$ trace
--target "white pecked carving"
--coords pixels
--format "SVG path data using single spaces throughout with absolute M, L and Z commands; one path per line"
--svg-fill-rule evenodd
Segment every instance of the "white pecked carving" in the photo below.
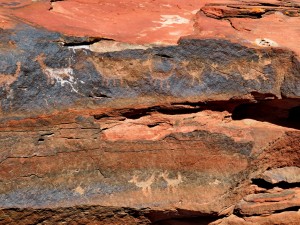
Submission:
M 177 177 L 176 179 L 170 178 L 169 177 L 169 172 L 166 171 L 162 173 L 161 172 L 160 177 L 162 177 L 166 182 L 168 187 L 167 187 L 169 192 L 175 192 L 177 187 L 178 187 L 179 184 L 183 182 L 181 173 L 179 172 L 177 173 Z
M 133 176 L 131 180 L 130 180 L 127 182 L 134 183 L 137 187 L 141 188 L 144 195 L 147 196 L 151 195 L 151 185 L 154 183 L 155 179 L 155 173 L 153 173 L 147 180 L 143 181 L 138 181 L 139 177 L 136 175 Z
M 74 92 L 78 93 L 78 91 L 74 86 L 74 84 L 78 83 L 75 80 L 73 76 L 74 72 L 72 68 L 70 66 L 70 60 L 69 62 L 69 66 L 65 68 L 52 68 L 47 66 L 44 62 L 45 56 L 42 54 L 36 58 L 36 60 L 39 64 L 43 72 L 47 77 L 48 84 L 49 83 L 54 84 L 55 82 L 61 85 L 62 86 L 66 86 L 64 85 L 69 84 L 71 88 Z

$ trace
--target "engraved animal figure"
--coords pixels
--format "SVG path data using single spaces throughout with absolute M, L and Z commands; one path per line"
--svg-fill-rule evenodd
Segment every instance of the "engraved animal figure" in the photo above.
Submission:
M 16 70 L 14 74 L 0 74 L 0 86 L 4 85 L 9 86 L 14 82 L 16 81 L 21 71 L 21 62 L 17 62 L 16 65 Z
M 160 177 L 161 177 L 166 181 L 168 190 L 170 192 L 175 192 L 175 191 L 179 184 L 183 182 L 181 173 L 179 171 L 177 174 L 177 179 L 175 179 L 169 178 L 169 173 L 166 171 L 162 173 L 161 172 Z
M 130 180 L 127 182 L 134 183 L 137 187 L 142 188 L 142 191 L 145 196 L 151 195 L 151 186 L 154 182 L 156 178 L 155 177 L 155 173 L 153 173 L 147 180 L 143 181 L 138 181 L 139 177 L 136 175 L 133 176 L 131 180 Z
M 192 86 L 193 84 L 194 86 L 196 79 L 199 85 L 201 81 L 201 77 L 203 73 L 205 68 L 205 64 L 199 61 L 190 62 L 188 61 L 183 61 L 182 64 L 183 70 L 182 70 L 185 74 L 183 75 L 188 75 L 192 77 Z
M 141 78 L 141 73 L 140 75 L 141 68 L 141 64 L 139 60 L 127 60 L 114 58 L 110 59 L 110 58 L 93 57 L 89 59 L 92 63 L 97 71 L 101 76 L 103 85 L 108 86 L 111 82 L 113 86 L 117 86 L 119 82 L 120 86 L 128 86 L 127 82 L 135 82 Z
M 176 67 L 174 61 L 166 56 L 165 56 L 153 55 L 155 56 L 150 56 L 146 62 L 145 63 L 148 67 L 148 69 L 150 73 L 151 78 L 151 82 L 153 85 L 158 84 L 162 90 L 164 83 L 168 89 L 169 87 L 170 89 L 169 79 L 172 75 L 173 74 Z
M 235 72 L 237 72 L 246 80 L 254 80 L 260 78 L 264 80 L 267 80 L 266 74 L 263 71 L 263 67 L 266 65 L 268 65 L 269 61 L 262 60 L 259 62 L 250 61 L 244 60 L 240 59 L 242 60 L 236 60 L 233 64 L 232 62 L 228 70 L 228 73 L 231 74 Z
M 73 85 L 77 83 L 75 80 L 73 76 L 74 72 L 72 68 L 70 66 L 70 60 L 69 62 L 69 66 L 65 68 L 52 68 L 47 66 L 44 61 L 45 60 L 45 56 L 42 54 L 37 57 L 36 56 L 36 60 L 39 64 L 42 70 L 47 77 L 47 82 L 51 84 L 53 84 L 56 82 L 60 84 L 61 86 L 65 86 L 65 84 L 69 84 L 71 88 L 74 92 L 78 93 L 77 89 Z

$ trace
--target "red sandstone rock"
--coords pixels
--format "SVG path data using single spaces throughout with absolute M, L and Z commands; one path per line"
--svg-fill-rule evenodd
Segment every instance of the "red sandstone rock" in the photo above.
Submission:
M 286 209 L 295 207 L 299 207 L 300 203 L 299 194 L 299 189 L 295 189 L 283 190 L 283 191 L 275 193 L 270 193 L 254 194 L 243 197 L 245 198 L 236 206 L 239 213 L 243 215 L 247 215 L 248 216 L 253 215 L 270 214 L 276 211 L 278 211 Z
M 286 167 L 282 168 L 279 168 L 266 171 L 262 174 L 261 178 L 270 183 L 275 184 L 280 182 L 295 183 L 300 183 L 300 169 L 297 167 Z
M 196 26 L 199 31 L 196 35 L 203 38 L 212 37 L 223 38 L 251 45 L 255 45 L 263 47 L 273 46 L 276 47 L 286 47 L 291 49 L 299 55 L 300 53 L 299 45 L 297 43 L 298 36 L 300 35 L 298 27 L 299 17 L 291 17 L 286 15 L 288 11 L 284 11 L 281 7 L 273 7 L 270 13 L 266 13 L 267 11 L 265 7 L 257 5 L 248 7 L 245 3 L 245 9 L 228 8 L 228 13 L 232 13 L 232 15 L 228 15 L 221 13 L 219 16 L 225 20 L 218 20 L 206 16 L 211 14 L 203 14 L 210 10 L 219 9 L 219 6 L 211 6 L 202 9 L 202 12 L 198 13 Z M 258 19 L 251 18 L 251 14 L 262 14 L 262 18 Z M 245 14 L 241 19 L 239 14 L 237 13 Z
M 218 221 L 212 223 L 209 225 L 254 225 L 258 224 L 271 225 L 277 224 L 288 225 L 295 225 L 299 224 L 300 216 L 299 210 L 298 212 L 292 212 L 286 211 L 288 212 L 284 212 L 270 215 L 261 217 L 262 216 L 255 216 L 243 218 L 240 218 L 234 215 L 232 215 L 225 219 L 222 219 Z
M 183 1 L 140 1 L 136 2 L 127 0 L 120 3 L 119 1 L 88 1 L 61 1 L 49 3 L 48 1 L 28 3 L 22 3 L 22 8 L 10 8 L 11 13 L 26 20 L 43 26 L 51 30 L 58 31 L 66 34 L 86 36 L 96 36 L 114 39 L 118 41 L 133 43 L 156 43 L 175 44 L 180 37 L 191 35 L 206 38 L 212 37 L 225 38 L 234 41 L 256 45 L 264 47 L 269 45 L 287 47 L 298 53 L 299 55 L 300 51 L 297 42 L 298 36 L 300 35 L 298 27 L 299 22 L 298 13 L 299 2 L 295 1 L 291 3 L 278 1 L 261 1 L 252 2 L 228 1 L 225 3 L 219 0 L 198 2 L 194 0 Z M 225 20 L 217 20 L 206 16 L 218 17 Z M 201 9 L 207 15 L 205 16 L 201 13 L 195 14 Z M 264 2 L 271 4 L 269 5 L 263 5 Z M 263 17 L 260 19 L 255 19 L 259 16 Z M 203 7 L 206 3 L 210 3 L 207 6 Z
M 299 116 L 300 96 L 299 1 L 258 0 L 254 1 L 198 1 L 194 0 L 180 1 L 155 0 L 135 1 L 104 1 L 84 0 L 15 2 L 3 0 L 0 6 L 0 224 L 54 224 L 58 223 L 79 224 L 244 224 L 298 224 L 300 148 Z
M 175 44 L 180 37 L 187 35 L 193 32 L 193 24 L 192 19 L 196 13 L 205 3 L 194 0 L 182 1 L 177 0 L 173 1 L 166 0 L 162 1 L 149 0 L 143 1 L 132 1 L 128 0 L 122 1 L 84 1 L 61 1 L 49 3 L 50 2 L 39 2 L 33 3 L 21 9 L 13 11 L 13 14 L 31 22 L 44 26 L 49 29 L 73 35 L 90 36 L 98 36 L 107 38 L 111 38 L 118 41 L 133 43 L 170 43 Z M 34 10 L 35 14 L 31 14 Z

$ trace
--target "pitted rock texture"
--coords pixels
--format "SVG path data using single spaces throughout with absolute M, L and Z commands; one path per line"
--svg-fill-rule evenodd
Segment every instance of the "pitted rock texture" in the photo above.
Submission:
M 53 109 L 72 106 L 91 107 L 95 106 L 119 108 L 130 107 L 138 102 L 141 106 L 158 105 L 173 102 L 184 102 L 215 101 L 235 99 L 255 98 L 256 93 L 260 93 L 269 99 L 296 98 L 300 95 L 300 64 L 294 53 L 288 50 L 268 48 L 250 48 L 224 40 L 211 39 L 201 40 L 184 39 L 177 46 L 159 47 L 152 47 L 145 49 L 132 49 L 103 53 L 93 52 L 88 49 L 81 49 L 78 43 L 86 41 L 86 38 L 72 39 L 53 33 L 23 25 L 21 25 L 15 29 L 2 31 L 3 45 L 1 53 L 1 87 L 0 91 L 2 112 L 7 113 L 46 112 Z M 70 45 L 59 44 L 71 41 L 75 41 L 74 48 Z
M 85 0 L 53 1 L 17 1 L 3 0 L 0 6 L 0 224 L 171 224 L 297 224 L 299 217 L 300 117 L 299 8 L 299 1 L 134 1 L 89 1 Z

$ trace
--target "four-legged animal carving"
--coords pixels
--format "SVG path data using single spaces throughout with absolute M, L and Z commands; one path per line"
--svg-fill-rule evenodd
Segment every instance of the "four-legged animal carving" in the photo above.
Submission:
M 70 60 L 69 62 L 69 66 L 65 68 L 52 68 L 46 65 L 44 61 L 46 59 L 45 58 L 44 54 L 40 54 L 42 55 L 37 56 L 35 60 L 38 62 L 43 72 L 47 77 L 47 82 L 51 84 L 53 84 L 56 82 L 60 84 L 61 86 L 65 86 L 65 84 L 69 84 L 72 90 L 77 93 L 78 92 L 74 85 L 75 84 L 77 83 L 73 77 L 74 73 L 73 69 L 70 66 Z
M 16 70 L 14 74 L 0 74 L 0 86 L 5 85 L 5 86 L 9 86 L 18 79 L 18 77 L 21 71 L 21 62 L 17 62 L 16 65 Z
M 166 58 L 156 55 L 149 57 L 147 61 L 144 64 L 147 66 L 150 73 L 151 79 L 150 81 L 152 85 L 159 85 L 160 89 L 162 89 L 165 84 L 168 90 L 170 87 L 169 79 L 172 75 L 174 73 L 175 67 L 175 62 L 169 59 L 164 59 Z
M 133 59 L 131 60 L 120 60 L 122 59 L 116 60 L 108 58 L 92 57 L 89 60 L 94 66 L 96 70 L 99 74 L 101 77 L 102 81 L 102 85 L 108 86 L 109 85 L 117 86 L 119 85 L 122 87 L 128 87 L 128 82 L 137 82 L 140 78 L 140 73 L 139 68 L 141 68 L 141 62 L 142 61 Z
M 181 173 L 179 171 L 177 174 L 177 179 L 175 179 L 169 178 L 169 173 L 166 171 L 162 173 L 161 172 L 160 177 L 162 177 L 166 182 L 168 187 L 167 187 L 169 192 L 175 192 L 175 191 L 179 184 L 183 182 Z
M 155 180 L 155 173 L 153 173 L 150 178 L 149 178 L 145 181 L 138 181 L 138 176 L 136 175 L 133 176 L 131 180 L 130 180 L 127 182 L 134 183 L 137 187 L 142 188 L 142 191 L 145 196 L 147 196 L 151 194 L 151 186 Z
M 141 188 L 144 195 L 147 196 L 151 195 L 151 186 L 154 182 L 156 180 L 155 171 L 147 180 L 143 181 L 138 181 L 139 177 L 136 175 L 133 176 L 131 180 L 130 180 L 127 182 L 134 183 L 137 187 Z M 169 173 L 166 171 L 157 176 L 159 177 L 157 178 L 162 178 L 167 184 L 167 186 L 168 192 L 172 192 L 174 193 L 179 184 L 183 182 L 182 176 L 180 172 L 177 173 L 177 178 L 175 179 L 169 178 Z

